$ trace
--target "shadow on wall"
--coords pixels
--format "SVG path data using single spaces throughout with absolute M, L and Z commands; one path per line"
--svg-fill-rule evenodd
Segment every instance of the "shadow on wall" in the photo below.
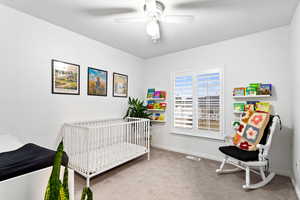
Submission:
M 272 145 L 270 152 L 270 163 L 272 170 L 282 175 L 291 176 L 292 156 L 292 145 L 291 147 L 293 137 L 293 133 L 292 129 L 287 127 L 283 126 L 281 132 L 278 125 L 275 134 L 273 138 Z M 286 169 L 284 170 L 281 169 Z
M 284 124 L 286 120 L 282 118 L 282 129 L 281 131 L 278 124 L 276 130 L 272 143 L 272 146 L 270 152 L 270 165 L 273 170 L 277 173 L 281 174 L 282 175 L 291 176 L 292 164 L 292 146 L 293 132 L 292 128 L 290 128 L 286 126 L 284 126 Z M 278 102 L 278 98 L 277 91 L 275 86 L 273 86 L 272 89 L 272 97 L 271 97 L 265 100 L 268 102 Z M 277 108 L 276 110 L 276 105 L 272 105 L 275 106 L 274 108 L 272 108 L 275 112 L 272 114 L 279 114 L 280 116 L 280 113 L 276 112 Z
M 278 100 L 277 95 L 277 91 L 275 86 L 273 84 L 272 87 L 272 96 L 271 97 L 266 100 L 268 100 L 276 102 Z

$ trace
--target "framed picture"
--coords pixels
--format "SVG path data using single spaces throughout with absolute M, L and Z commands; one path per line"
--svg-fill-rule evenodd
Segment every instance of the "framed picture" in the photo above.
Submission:
M 113 73 L 113 96 L 116 97 L 127 97 L 128 95 L 128 76 L 123 74 L 115 73 Z
M 65 62 L 57 60 L 52 60 L 52 93 L 55 94 L 80 95 L 80 65 Z
M 107 88 L 108 72 L 103 70 L 92 68 L 89 67 L 88 70 L 88 95 L 97 96 L 107 96 Z

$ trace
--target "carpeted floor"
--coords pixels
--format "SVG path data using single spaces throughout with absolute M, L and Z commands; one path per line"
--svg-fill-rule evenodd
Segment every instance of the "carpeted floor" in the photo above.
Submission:
M 255 200 L 297 200 L 296 195 L 291 182 L 289 178 L 280 176 L 276 176 L 270 184 L 261 189 L 246 191 L 241 188 L 244 183 L 244 173 L 240 173 L 221 175 L 216 175 L 215 170 L 220 166 L 218 162 L 203 159 L 200 161 L 186 160 L 185 155 L 156 149 L 152 149 L 151 160 L 147 160 L 146 156 L 135 160 L 96 177 L 91 181 L 92 189 L 94 193 L 94 200 Z M 76 176 L 75 182 L 76 200 L 80 200 L 80 194 L 82 189 L 85 184 L 85 180 L 81 176 Z M 252 175 L 254 181 L 259 179 Z

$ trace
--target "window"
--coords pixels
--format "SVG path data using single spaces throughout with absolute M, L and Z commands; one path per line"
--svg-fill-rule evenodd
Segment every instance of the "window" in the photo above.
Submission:
M 223 114 L 223 108 L 222 104 L 223 100 L 223 79 L 221 70 L 214 70 L 206 72 L 192 73 L 187 72 L 183 73 L 176 73 L 174 79 L 174 93 L 173 91 L 174 104 L 173 123 L 175 132 L 183 132 L 189 135 L 201 136 L 213 138 L 222 138 Z
M 208 73 L 206 74 L 201 74 L 196 76 L 197 85 L 198 115 L 198 128 L 200 129 L 207 130 L 220 131 L 220 77 L 220 73 Z
M 193 128 L 193 77 L 191 76 L 178 76 L 175 81 L 174 102 L 174 126 L 177 128 Z

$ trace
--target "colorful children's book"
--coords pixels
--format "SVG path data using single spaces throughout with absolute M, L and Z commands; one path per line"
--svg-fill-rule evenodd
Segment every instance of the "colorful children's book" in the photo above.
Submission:
M 160 103 L 154 103 L 154 109 L 160 109 Z
M 154 109 L 154 101 L 148 101 L 147 108 L 150 109 Z
M 245 96 L 245 88 L 234 88 L 233 92 L 233 96 Z
M 167 105 L 167 103 L 160 103 L 160 109 L 165 110 Z
M 255 87 L 247 87 L 246 90 L 246 95 L 249 96 L 253 96 L 257 95 L 257 88 Z
M 256 103 L 260 102 L 258 101 L 247 101 L 245 107 L 245 111 L 251 110 L 254 111 L 256 110 Z
M 260 103 L 256 103 L 256 111 L 265 112 L 270 113 L 271 109 L 271 107 L 270 103 L 266 102 L 258 102 Z
M 161 113 L 154 113 L 154 120 L 159 120 L 160 114 Z
M 160 98 L 164 98 L 165 100 L 166 96 L 166 91 L 160 91 Z
M 164 121 L 165 119 L 165 115 L 161 113 L 153 113 L 153 115 L 151 117 L 152 120 L 160 121 Z
M 160 91 L 155 91 L 154 94 L 153 98 L 160 98 Z
M 245 107 L 245 111 L 250 111 L 248 110 L 255 111 L 255 104 L 246 104 Z
M 148 98 L 153 98 L 154 97 L 155 89 L 154 88 L 150 88 L 149 90 L 148 88 L 147 97 Z
M 165 120 L 165 115 L 161 113 L 158 119 L 158 120 L 163 121 Z
M 243 112 L 245 109 L 245 103 L 234 103 L 234 112 Z
M 256 88 L 257 91 L 259 89 L 261 84 L 259 83 L 251 83 L 250 82 L 249 87 Z
M 259 94 L 262 95 L 272 95 L 272 84 L 261 84 L 259 90 Z
M 253 104 L 254 105 L 260 101 L 246 101 L 246 104 Z

